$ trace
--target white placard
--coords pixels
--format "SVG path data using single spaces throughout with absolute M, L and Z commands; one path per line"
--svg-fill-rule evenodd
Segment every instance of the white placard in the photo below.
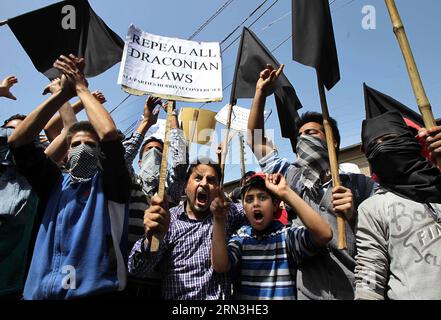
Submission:
M 222 101 L 222 62 L 219 42 L 198 42 L 166 37 L 150 34 L 130 24 L 126 40 L 118 79 L 118 83 L 129 93 L 138 95 L 149 94 L 166 99 L 194 102 Z
M 246 108 L 240 107 L 236 105 L 233 108 L 231 120 L 231 129 L 239 131 L 246 132 L 247 130 L 248 121 L 250 110 Z M 227 126 L 228 113 L 229 109 L 229 103 L 219 111 L 215 117 L 216 121 L 226 126 Z M 269 114 L 266 110 L 264 113 L 264 117 L 265 121 L 268 118 Z

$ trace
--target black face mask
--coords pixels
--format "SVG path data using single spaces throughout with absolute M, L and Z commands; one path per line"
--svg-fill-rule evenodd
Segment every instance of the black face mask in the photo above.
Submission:
M 387 183 L 391 183 L 403 176 L 403 173 L 412 173 L 410 171 L 414 166 L 417 163 L 425 160 L 421 155 L 421 145 L 416 140 L 412 141 L 407 137 L 400 136 L 377 144 L 373 144 L 367 151 L 366 154 L 372 169 L 381 180 L 381 182 Z
M 383 116 L 377 117 L 374 121 L 368 120 L 363 123 L 363 144 L 367 145 L 366 152 L 366 156 L 370 164 L 372 170 L 377 176 L 382 187 L 387 190 L 414 201 L 422 203 L 441 203 L 441 173 L 425 158 L 421 154 L 421 146 L 404 123 L 403 126 L 394 119 L 394 114 L 390 115 L 389 113 Z M 376 142 L 378 137 L 393 133 L 397 136 L 379 143 Z M 392 117 L 393 121 L 387 122 L 388 118 Z

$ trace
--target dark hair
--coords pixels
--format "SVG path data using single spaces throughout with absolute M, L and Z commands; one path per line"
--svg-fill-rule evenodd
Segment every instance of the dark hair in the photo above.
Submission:
M 215 170 L 213 171 L 215 171 L 219 181 L 220 181 L 222 176 L 222 172 L 221 168 L 219 164 L 213 160 L 209 158 L 205 158 L 201 157 L 203 158 L 197 158 L 195 162 L 191 163 L 187 169 L 185 180 L 185 184 L 187 184 L 190 177 L 196 167 L 203 164 L 209 166 Z
M 154 141 L 160 143 L 164 148 L 164 143 L 161 139 L 151 136 L 142 143 L 139 153 L 139 159 L 143 159 L 142 158 L 144 151 L 145 146 L 149 143 Z
M 265 182 L 265 181 L 261 176 L 257 176 L 250 179 L 248 179 L 241 189 L 241 196 L 242 200 L 243 200 L 246 193 L 251 189 L 258 189 L 264 191 L 269 194 L 273 201 L 273 202 L 278 198 L 266 187 Z
M 16 114 L 12 116 L 5 120 L 3 126 L 2 124 L 2 128 L 5 128 L 9 122 L 13 121 L 14 120 L 24 120 L 26 117 L 26 115 L 20 114 Z
M 255 174 L 257 172 L 253 171 L 249 171 L 244 174 L 244 175 L 240 180 L 240 185 L 243 186 L 249 178 Z
M 302 126 L 306 124 L 306 123 L 313 122 L 317 123 L 321 125 L 321 129 L 325 135 L 325 131 L 323 125 L 323 117 L 321 113 L 315 112 L 304 112 L 300 117 L 296 119 L 295 124 L 296 130 L 299 131 Z M 336 120 L 330 117 L 329 116 L 329 121 L 331 126 L 334 138 L 337 144 L 336 151 L 338 155 L 341 139 Z
M 90 133 L 94 135 L 98 138 L 98 135 L 96 131 L 92 125 L 89 121 L 81 121 L 74 123 L 68 130 L 66 136 L 66 140 L 68 145 L 70 145 L 73 136 L 78 132 L 82 131 Z

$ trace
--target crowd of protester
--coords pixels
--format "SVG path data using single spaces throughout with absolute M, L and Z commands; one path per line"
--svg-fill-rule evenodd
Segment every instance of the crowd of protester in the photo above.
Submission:
M 201 156 L 190 163 L 185 138 L 175 109 L 172 113 L 165 197 L 158 197 L 161 163 L 165 140 L 145 134 L 157 121 L 161 99 L 148 97 L 143 110 L 143 119 L 130 137 L 124 138 L 104 105 L 106 99 L 100 91 L 90 92 L 84 73 L 85 60 L 72 55 L 59 57 L 53 64 L 61 73 L 43 91 L 50 95 L 28 115 L 15 114 L 5 120 L 0 130 L 0 299 L 23 299 L 27 300 L 125 298 L 189 300 L 241 299 L 332 300 L 375 299 L 441 299 L 441 175 L 436 161 L 441 155 L 441 126 L 415 133 L 397 112 L 389 112 L 362 123 L 362 146 L 370 165 L 372 178 L 359 173 L 340 172 L 341 186 L 333 187 L 322 114 L 312 112 L 303 113 L 292 126 L 298 130 L 295 163 L 280 157 L 273 141 L 266 138 L 256 141 L 254 131 L 264 131 L 265 101 L 281 71 L 269 66 L 260 72 L 248 122 L 248 144 L 258 159 L 262 172 L 249 172 L 241 179 L 240 186 L 228 196 L 222 189 L 221 164 Z M 13 75 L 0 82 L 0 98 L 16 99 L 11 90 L 18 81 Z M 344 217 L 346 249 L 337 248 L 337 217 Z M 337 155 L 340 147 L 340 135 L 336 121 L 330 118 Z M 152 236 L 160 239 L 159 250 L 151 250 Z M 77 121 L 76 114 L 84 109 L 88 121 Z M 133 162 L 139 155 L 136 173 Z M 75 97 L 79 100 L 71 105 L 69 101 Z

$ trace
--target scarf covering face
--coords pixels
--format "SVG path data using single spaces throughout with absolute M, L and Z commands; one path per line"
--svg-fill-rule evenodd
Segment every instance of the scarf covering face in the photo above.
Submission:
M 88 181 L 94 176 L 98 169 L 99 153 L 99 147 L 92 147 L 86 144 L 81 144 L 70 149 L 68 156 L 68 162 L 67 162 L 72 182 L 77 183 Z
M 441 203 L 441 173 L 425 158 L 421 154 L 421 145 L 413 135 L 411 131 L 406 125 L 400 114 L 396 112 L 388 112 L 377 117 L 363 121 L 362 128 L 362 140 L 366 155 L 372 170 L 378 178 L 381 186 L 387 190 L 405 198 L 421 203 Z M 388 134 L 394 134 L 395 137 L 377 144 L 377 139 Z
M 304 185 L 312 194 L 315 198 L 318 196 L 321 183 L 321 174 L 329 169 L 329 159 L 326 141 L 313 136 L 303 135 L 298 138 L 296 149 L 297 158 L 296 163 L 301 169 L 300 183 Z
M 144 155 L 141 161 L 141 168 L 139 174 L 142 181 L 142 188 L 145 194 L 152 194 L 154 190 L 158 189 L 159 183 L 160 167 L 162 159 L 162 153 L 156 148 L 152 148 Z

